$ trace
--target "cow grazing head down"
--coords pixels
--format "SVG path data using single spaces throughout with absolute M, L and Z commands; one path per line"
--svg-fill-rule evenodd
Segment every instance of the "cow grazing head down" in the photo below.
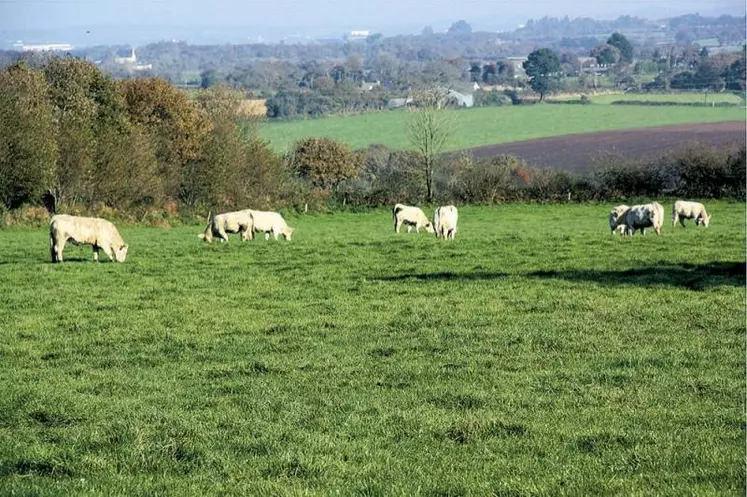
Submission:
M 704 215 L 695 219 L 696 226 L 697 225 L 701 225 L 701 223 L 704 227 L 708 228 L 710 220 L 712 216 L 710 215 Z
M 282 233 L 283 235 L 287 241 L 291 241 L 291 237 L 293 232 L 294 232 L 295 228 L 287 227 L 285 227 Z
M 120 263 L 124 263 L 125 261 L 128 249 L 128 245 L 124 244 L 119 247 L 112 247 L 113 251 L 115 260 Z
M 429 222 L 429 223 L 425 225 L 425 228 L 428 233 L 435 233 L 435 230 L 432 223 Z

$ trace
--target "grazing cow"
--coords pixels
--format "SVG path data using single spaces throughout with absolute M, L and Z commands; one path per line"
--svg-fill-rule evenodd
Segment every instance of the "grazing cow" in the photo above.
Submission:
M 652 227 L 658 235 L 660 235 L 663 222 L 664 211 L 662 206 L 657 201 L 652 203 L 640 205 L 635 205 L 629 208 L 625 215 L 623 222 L 628 228 L 628 234 L 633 235 L 637 229 L 645 236 L 647 227 Z
M 448 239 L 453 240 L 457 230 L 458 212 L 456 207 L 452 205 L 442 206 L 435 210 L 433 220 L 433 226 L 435 230 L 435 234 L 437 238 L 441 237 L 448 240 Z
M 707 229 L 712 215 L 708 215 L 704 206 L 702 203 L 689 201 L 677 200 L 673 206 L 672 215 L 672 224 L 674 228 L 678 220 L 683 227 L 685 226 L 685 219 L 694 219 L 696 226 L 703 224 Z
M 268 240 L 271 232 L 276 241 L 281 234 L 287 241 L 291 241 L 291 237 L 294 229 L 288 226 L 282 215 L 276 212 L 268 212 L 264 211 L 250 210 L 253 222 L 253 232 L 257 233 L 261 232 L 265 232 L 265 238 Z
M 117 229 L 110 221 L 99 218 L 82 217 L 60 214 L 53 217 L 50 222 L 50 249 L 52 262 L 63 262 L 63 249 L 67 241 L 71 241 L 74 245 L 93 245 L 93 259 L 98 262 L 98 254 L 100 250 L 104 251 L 110 260 L 124 263 L 128 248 Z
M 609 225 L 611 230 L 611 234 L 615 235 L 614 234 L 616 230 L 620 232 L 620 234 L 624 234 L 625 229 L 620 230 L 618 226 L 624 226 L 625 215 L 630 208 L 629 206 L 622 204 L 615 207 L 610 211 L 609 216 Z
M 211 217 L 208 213 L 208 223 L 203 233 L 198 234 L 198 237 L 209 243 L 212 242 L 213 236 L 217 237 L 222 242 L 228 242 L 228 233 L 241 233 L 242 242 L 251 239 L 252 225 L 253 221 L 249 210 L 241 210 L 243 211 L 230 212 L 216 215 Z
M 434 233 L 434 229 L 432 224 L 428 219 L 420 208 L 401 204 L 396 204 L 393 209 L 393 216 L 395 233 L 399 233 L 400 229 L 403 224 L 407 225 L 407 232 L 409 233 L 414 225 L 416 232 L 419 232 L 419 228 L 424 227 L 428 233 Z

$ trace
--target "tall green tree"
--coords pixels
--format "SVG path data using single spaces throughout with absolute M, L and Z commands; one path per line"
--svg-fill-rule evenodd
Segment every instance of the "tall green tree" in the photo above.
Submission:
M 562 67 L 559 59 L 556 53 L 550 49 L 546 48 L 542 48 L 530 53 L 527 59 L 522 65 L 529 79 L 529 84 L 532 90 L 540 94 L 540 102 L 544 100 L 546 94 L 555 90 L 560 86 L 560 80 L 562 76 Z
M 92 63 L 71 57 L 55 57 L 44 66 L 43 70 L 50 89 L 49 93 L 51 102 L 54 107 L 57 126 L 55 136 L 58 144 L 59 154 L 55 172 L 54 184 L 51 190 L 56 205 L 69 204 L 88 200 L 94 167 L 97 135 L 94 125 L 98 106 L 94 98 L 94 80 L 102 74 Z
M 629 40 L 625 36 L 615 31 L 608 39 L 606 43 L 618 49 L 620 54 L 620 62 L 628 64 L 633 61 L 634 51 L 633 47 Z
M 54 138 L 57 131 L 54 108 L 48 99 L 49 87 L 42 72 L 29 68 L 25 62 L 19 62 L 0 71 L 0 200 L 6 207 L 13 208 L 25 202 L 38 202 L 53 184 L 54 170 L 58 155 L 57 143 Z
M 164 80 L 157 78 L 142 78 L 122 81 L 120 84 L 126 104 L 127 112 L 132 122 L 142 126 L 153 144 L 155 153 L 159 163 L 159 175 L 162 179 L 166 197 L 175 200 L 179 199 L 182 192 L 182 186 L 188 166 L 202 159 L 203 147 L 212 127 L 204 112 L 199 111 L 196 105 L 188 99 L 186 95 Z

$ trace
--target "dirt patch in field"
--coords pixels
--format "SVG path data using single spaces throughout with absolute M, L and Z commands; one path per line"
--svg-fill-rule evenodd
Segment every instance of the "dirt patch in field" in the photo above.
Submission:
M 745 142 L 746 124 L 743 120 L 714 123 L 690 124 L 607 132 L 576 134 L 531 140 L 500 145 L 478 147 L 466 150 L 476 157 L 491 157 L 504 154 L 518 157 L 537 167 L 562 169 L 573 171 L 582 171 L 594 168 L 596 160 L 605 155 L 612 154 L 637 159 L 656 159 L 666 152 L 682 148 L 689 143 L 699 142 L 717 148 L 737 143 L 744 146 Z

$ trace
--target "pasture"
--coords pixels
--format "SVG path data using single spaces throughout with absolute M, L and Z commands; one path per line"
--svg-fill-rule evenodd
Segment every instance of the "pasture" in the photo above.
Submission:
M 713 122 L 736 120 L 745 121 L 745 108 L 680 107 L 607 105 L 572 105 L 555 104 L 545 105 L 489 107 L 448 111 L 453 115 L 453 134 L 446 147 L 447 151 L 576 133 L 607 131 L 688 123 Z M 395 149 L 410 148 L 406 132 L 406 111 L 399 110 L 349 116 L 337 116 L 317 119 L 280 122 L 267 122 L 260 128 L 260 134 L 276 151 L 285 151 L 297 141 L 306 137 L 329 137 L 345 142 L 354 149 L 363 148 L 373 144 L 382 144 Z
M 67 246 L 65 264 L 50 264 L 47 230 L 0 230 L 0 494 L 5 495 L 551 495 L 738 495 L 744 491 L 745 389 L 745 203 L 706 202 L 713 219 L 710 229 L 664 227 L 663 236 L 610 237 L 605 214 L 613 204 L 460 207 L 459 233 L 453 243 L 423 233 L 394 235 L 389 210 L 288 218 L 295 231 L 292 243 L 258 240 L 206 245 L 196 237 L 202 225 L 165 229 L 120 226 L 130 249 L 126 263 L 92 263 L 90 247 Z M 668 220 L 672 202 L 663 202 Z

